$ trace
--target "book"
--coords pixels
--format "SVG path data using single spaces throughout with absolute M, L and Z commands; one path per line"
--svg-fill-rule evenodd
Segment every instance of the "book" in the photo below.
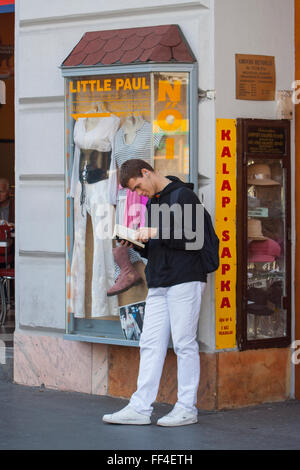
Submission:
M 127 241 L 141 248 L 144 248 L 145 246 L 146 245 L 141 242 L 137 241 L 135 238 L 136 230 L 131 229 L 125 226 L 118 224 L 116 224 L 114 229 L 113 238 L 114 239 Z

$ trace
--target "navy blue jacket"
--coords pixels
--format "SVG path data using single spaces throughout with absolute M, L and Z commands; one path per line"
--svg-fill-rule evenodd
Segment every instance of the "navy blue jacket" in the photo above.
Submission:
M 147 209 L 146 226 L 158 228 L 158 237 L 149 240 L 145 245 L 145 248 L 139 251 L 143 257 L 147 258 L 148 262 L 145 271 L 147 283 L 149 288 L 156 287 L 167 287 L 186 282 L 197 281 L 207 282 L 207 275 L 202 272 L 199 251 L 195 250 L 186 249 L 186 243 L 191 243 L 194 239 L 185 238 L 183 233 L 181 239 L 176 239 L 174 227 L 190 224 L 190 229 L 195 233 L 196 227 L 196 205 L 200 204 L 198 197 L 194 192 L 192 183 L 185 183 L 173 176 L 166 176 L 172 181 L 161 192 L 157 194 L 147 202 Z M 179 192 L 174 202 L 178 204 L 183 208 L 185 204 L 192 204 L 192 216 L 189 221 L 183 219 L 174 223 L 174 213 L 171 212 L 170 224 L 167 228 L 161 216 L 158 227 L 151 220 L 151 206 L 155 204 L 161 205 L 166 203 L 170 208 L 170 196 L 171 192 L 181 187 L 182 188 Z M 169 239 L 163 239 L 166 231 L 170 231 L 170 235 Z

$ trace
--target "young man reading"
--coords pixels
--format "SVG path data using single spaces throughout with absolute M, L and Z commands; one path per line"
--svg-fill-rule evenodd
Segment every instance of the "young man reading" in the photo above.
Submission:
M 196 404 L 200 373 L 200 360 L 197 339 L 197 329 L 202 295 L 206 281 L 206 274 L 201 271 L 201 263 L 199 257 L 199 248 L 196 242 L 197 225 L 203 223 L 203 219 L 197 220 L 197 208 L 202 207 L 191 183 L 185 183 L 173 176 L 164 177 L 153 169 L 147 162 L 139 159 L 130 159 L 123 164 L 120 171 L 120 185 L 149 198 L 147 205 L 147 226 L 138 230 L 137 239 L 147 244 L 141 253 L 148 261 L 145 271 L 148 287 L 143 328 L 140 340 L 140 365 L 136 392 L 132 395 L 129 404 L 119 412 L 104 415 L 102 420 L 109 423 L 142 425 L 151 423 L 150 417 L 153 409 L 152 405 L 157 395 L 164 362 L 171 334 L 174 350 L 177 356 L 178 399 L 171 412 L 157 421 L 158 426 L 180 426 L 198 422 Z M 180 204 L 181 213 L 169 211 L 170 218 L 162 209 L 175 204 Z M 161 209 L 160 217 L 154 217 L 159 211 L 153 209 Z M 184 212 L 185 205 L 191 209 L 188 213 Z M 171 195 L 176 190 L 175 197 Z

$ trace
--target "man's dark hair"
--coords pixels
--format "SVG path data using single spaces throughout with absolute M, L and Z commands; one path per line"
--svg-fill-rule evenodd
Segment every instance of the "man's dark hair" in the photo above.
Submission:
M 120 171 L 120 183 L 123 188 L 126 188 L 128 184 L 128 181 L 132 178 L 142 177 L 143 175 L 141 170 L 146 169 L 151 172 L 154 172 L 154 170 L 150 164 L 145 161 L 141 159 L 130 159 L 128 160 L 122 164 Z

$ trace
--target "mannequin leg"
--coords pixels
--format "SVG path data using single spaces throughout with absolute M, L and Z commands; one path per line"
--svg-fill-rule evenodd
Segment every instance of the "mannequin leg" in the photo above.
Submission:
M 112 233 L 113 207 L 106 202 L 107 180 L 103 180 L 88 186 L 89 202 L 89 209 L 92 221 L 94 246 L 93 259 L 92 290 L 92 305 L 91 316 L 94 317 L 115 315 L 119 315 L 118 306 L 118 301 L 117 297 L 107 297 L 106 291 L 114 284 L 114 264 L 112 242 Z
M 71 312 L 73 312 L 75 317 L 80 318 L 85 318 L 85 307 L 84 309 L 85 301 L 85 245 L 86 223 L 87 219 L 86 212 L 86 204 L 80 205 L 81 183 L 79 182 L 76 188 L 74 200 L 74 244 L 71 268 Z

